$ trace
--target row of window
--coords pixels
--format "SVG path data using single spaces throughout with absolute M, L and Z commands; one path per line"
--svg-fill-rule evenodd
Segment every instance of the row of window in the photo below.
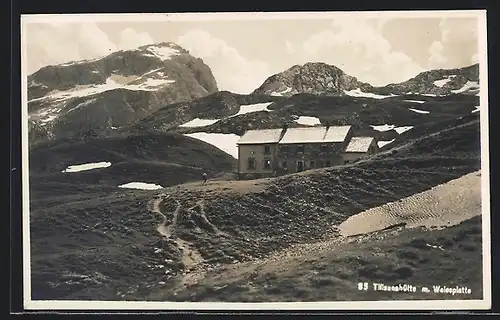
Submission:
M 285 152 L 294 151 L 300 153 L 306 152 L 305 151 L 305 145 L 295 145 L 294 148 L 290 146 L 286 145 L 284 146 L 280 146 L 279 149 L 280 152 Z M 271 154 L 271 148 L 269 145 L 265 145 L 264 148 L 264 154 L 269 155 L 267 154 Z M 320 148 L 320 152 L 327 152 L 328 150 L 328 145 L 321 145 Z M 251 150 L 250 154 L 255 154 L 255 152 Z
M 256 168 L 256 162 L 255 158 L 248 158 L 248 167 L 247 165 L 248 170 L 255 170 Z M 271 159 L 264 159 L 263 165 L 263 169 L 267 169 L 268 170 L 272 168 L 272 164 Z
M 310 159 L 308 168 L 312 169 L 316 168 L 329 167 L 331 166 L 331 162 L 328 160 L 324 162 L 320 160 L 320 161 L 311 160 Z M 256 170 L 256 159 L 254 158 L 248 158 L 248 162 L 247 167 L 248 170 Z M 264 159 L 263 165 L 263 169 L 264 169 L 268 170 L 272 168 L 272 163 L 271 159 Z M 301 171 L 305 169 L 306 161 L 297 161 L 297 167 L 298 171 Z M 281 168 L 286 169 L 288 169 L 288 161 L 283 161 L 281 164 Z

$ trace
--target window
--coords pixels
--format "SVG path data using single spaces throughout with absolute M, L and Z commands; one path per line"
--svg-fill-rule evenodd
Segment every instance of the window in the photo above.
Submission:
M 256 166 L 255 158 L 248 158 L 248 169 L 251 170 L 255 170 Z
M 327 152 L 328 148 L 328 146 L 326 145 L 321 145 L 320 148 L 320 152 Z
M 271 146 L 267 145 L 265 146 L 264 147 L 264 154 L 270 154 L 271 152 L 270 147 Z
M 314 169 L 315 167 L 315 162 L 316 161 L 312 160 L 310 162 L 310 168 Z
M 271 169 L 271 159 L 264 159 L 264 169 Z
M 288 146 L 280 146 L 279 150 L 281 151 L 279 152 L 283 152 L 285 153 L 289 151 L 289 150 Z
M 297 164 L 297 172 L 300 172 L 304 170 L 304 162 L 302 161 L 298 161 Z
M 287 161 L 283 161 L 282 165 L 283 169 L 287 169 Z
M 331 162 L 330 161 L 326 161 L 326 162 L 325 166 L 328 167 L 332 166 L 331 165 Z
M 298 151 L 296 152 L 303 153 L 305 148 L 304 149 L 304 145 L 297 145 L 296 150 Z

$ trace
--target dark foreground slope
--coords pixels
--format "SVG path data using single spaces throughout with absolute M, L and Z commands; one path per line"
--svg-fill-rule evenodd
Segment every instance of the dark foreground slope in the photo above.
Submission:
M 420 138 L 371 159 L 356 164 L 317 170 L 271 179 L 248 181 L 215 181 L 205 185 L 190 183 L 157 191 L 110 191 L 73 203 L 60 199 L 49 206 L 32 209 L 31 220 L 32 286 L 33 299 L 134 299 L 199 300 L 226 299 L 230 292 L 241 290 L 237 283 L 220 295 L 213 283 L 206 282 L 200 287 L 183 287 L 204 278 L 205 272 L 221 272 L 220 266 L 265 258 L 295 243 L 311 243 L 331 237 L 331 227 L 360 212 L 422 191 L 480 169 L 478 118 L 471 121 L 425 138 Z M 293 282 L 283 288 L 265 295 L 265 299 L 281 300 L 288 299 Z M 426 269 L 431 283 L 441 276 L 430 271 L 440 267 L 436 260 L 422 265 L 422 275 Z M 169 238 L 160 235 L 157 229 L 159 223 L 164 223 L 163 231 Z M 480 259 L 473 258 L 470 262 L 476 261 L 479 274 L 481 270 Z M 350 250 L 346 250 L 344 260 L 350 259 Z M 323 285 L 323 290 L 327 290 L 328 280 Z M 395 239 L 393 243 L 396 247 L 400 240 Z M 385 259 L 397 258 L 388 254 Z M 249 300 L 248 295 L 239 298 Z
M 482 299 L 482 244 L 481 217 L 477 216 L 454 226 L 439 230 L 426 230 L 422 228 L 408 229 L 395 228 L 356 238 L 346 242 L 327 242 L 304 246 L 300 254 L 293 254 L 277 259 L 267 259 L 257 263 L 244 263 L 227 266 L 208 274 L 204 280 L 197 284 L 183 289 L 175 295 L 170 294 L 167 288 L 151 293 L 150 300 L 241 302 L 324 301 L 366 301 L 389 300 L 413 300 Z M 438 290 L 446 287 L 451 289 L 466 287 L 470 292 L 443 293 Z M 401 287 L 400 291 L 388 291 L 386 287 Z M 410 286 L 414 287 L 416 291 L 406 291 Z M 428 288 L 430 292 L 421 292 L 424 287 Z

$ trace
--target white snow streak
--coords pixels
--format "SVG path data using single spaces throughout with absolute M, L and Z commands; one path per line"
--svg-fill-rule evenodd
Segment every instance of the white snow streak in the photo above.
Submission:
M 155 190 L 164 188 L 160 185 L 148 183 L 140 182 L 132 182 L 128 183 L 118 186 L 120 188 L 138 189 L 145 190 Z
M 67 168 L 61 172 L 69 173 L 70 172 L 77 172 L 90 170 L 100 168 L 105 168 L 111 166 L 111 162 L 99 162 L 97 163 L 88 163 L 77 165 L 71 165 Z

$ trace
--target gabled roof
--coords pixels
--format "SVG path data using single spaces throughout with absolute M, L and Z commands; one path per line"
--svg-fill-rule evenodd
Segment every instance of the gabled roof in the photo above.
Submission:
M 346 152 L 367 152 L 371 144 L 374 139 L 373 137 L 353 137 L 349 143 L 346 149 Z
M 326 127 L 308 127 L 304 128 L 288 128 L 282 139 L 279 142 L 279 144 L 284 144 L 305 143 L 313 143 L 322 142 L 325 136 L 326 132 Z
M 266 129 L 262 130 L 250 130 L 245 133 L 236 144 L 259 144 L 272 143 L 276 143 L 280 140 L 281 134 L 283 129 Z
M 351 128 L 352 127 L 347 125 L 345 126 L 333 126 L 329 127 L 326 134 L 324 138 L 324 142 L 344 142 Z

